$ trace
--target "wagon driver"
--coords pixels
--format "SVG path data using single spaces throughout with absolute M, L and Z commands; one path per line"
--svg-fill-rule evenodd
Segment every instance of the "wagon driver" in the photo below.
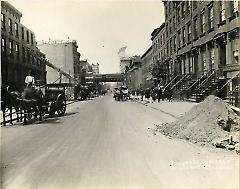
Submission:
M 25 81 L 26 85 L 29 86 L 33 86 L 31 85 L 35 84 L 35 79 L 32 75 L 30 71 L 29 70 L 29 74 L 26 76 Z

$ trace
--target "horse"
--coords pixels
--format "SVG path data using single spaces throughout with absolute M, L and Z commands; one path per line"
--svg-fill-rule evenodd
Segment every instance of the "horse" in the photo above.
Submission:
M 10 119 L 10 123 L 13 124 L 12 119 L 13 112 L 13 108 L 15 109 L 17 117 L 17 121 L 22 121 L 22 115 L 20 106 L 20 102 L 19 99 L 16 98 L 17 95 L 18 97 L 20 93 L 16 91 L 14 92 L 10 92 L 10 88 L 9 86 L 5 87 L 7 88 L 1 87 L 1 109 L 3 113 L 3 125 L 5 125 L 6 121 L 6 113 L 9 109 L 10 113 L 9 114 Z
M 32 112 L 34 112 L 34 120 L 37 120 L 37 115 L 41 116 L 40 117 L 40 120 L 42 120 L 42 110 L 43 112 L 42 105 L 44 104 L 44 100 L 42 91 L 31 86 L 27 86 L 23 91 L 21 96 L 22 98 L 21 105 L 20 105 L 22 110 L 23 108 L 24 112 L 24 120 L 23 124 L 26 124 L 27 122 L 27 118 L 30 118 Z

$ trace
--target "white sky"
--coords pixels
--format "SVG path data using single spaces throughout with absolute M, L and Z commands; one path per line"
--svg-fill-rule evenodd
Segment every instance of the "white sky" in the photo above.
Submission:
M 141 55 L 151 46 L 151 33 L 153 29 L 160 26 L 164 21 L 164 12 L 162 0 L 137 0 L 133 1 L 127 0 L 46 0 L 9 0 L 9 2 L 19 10 L 23 15 L 21 21 L 23 24 L 35 33 L 37 41 L 44 40 L 48 41 L 50 37 L 53 40 L 65 40 L 69 37 L 71 40 L 75 39 L 79 45 L 78 50 L 81 54 L 81 59 L 87 59 L 91 63 L 100 62 L 100 73 L 110 73 L 119 71 L 119 60 L 117 52 L 122 46 L 128 46 L 127 53 Z

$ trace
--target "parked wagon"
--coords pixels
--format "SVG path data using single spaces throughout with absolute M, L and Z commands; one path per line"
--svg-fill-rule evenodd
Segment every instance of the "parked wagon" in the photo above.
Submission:
M 46 114 L 53 118 L 56 112 L 59 116 L 63 116 L 66 111 L 66 87 L 72 87 L 72 84 L 64 83 L 59 84 L 48 84 L 42 87 L 35 87 L 29 88 L 24 89 L 23 93 L 21 93 L 14 91 L 11 92 L 6 89 L 2 89 L 1 94 L 2 92 L 1 105 L 1 109 L 3 113 L 3 120 L 1 124 L 5 125 L 5 124 L 9 122 L 12 124 L 13 121 L 23 121 L 24 124 L 34 116 L 34 119 L 41 119 Z M 24 97 L 24 92 L 28 91 L 26 90 L 31 90 L 35 93 L 33 97 L 28 99 Z M 7 120 L 7 116 L 9 119 Z
M 56 111 L 59 116 L 63 116 L 65 114 L 66 110 L 66 105 L 67 107 L 66 100 L 66 89 L 67 87 L 71 87 L 73 85 L 66 83 L 61 83 L 59 84 L 48 84 L 46 85 L 43 93 L 44 95 L 45 107 L 44 107 L 46 111 L 49 115 L 49 117 L 53 117 Z

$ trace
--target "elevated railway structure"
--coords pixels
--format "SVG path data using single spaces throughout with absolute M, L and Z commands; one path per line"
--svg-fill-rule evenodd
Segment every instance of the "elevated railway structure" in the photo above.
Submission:
M 123 82 L 124 80 L 124 75 L 120 73 L 115 73 L 113 74 L 96 74 L 90 77 L 86 77 L 86 82 Z

